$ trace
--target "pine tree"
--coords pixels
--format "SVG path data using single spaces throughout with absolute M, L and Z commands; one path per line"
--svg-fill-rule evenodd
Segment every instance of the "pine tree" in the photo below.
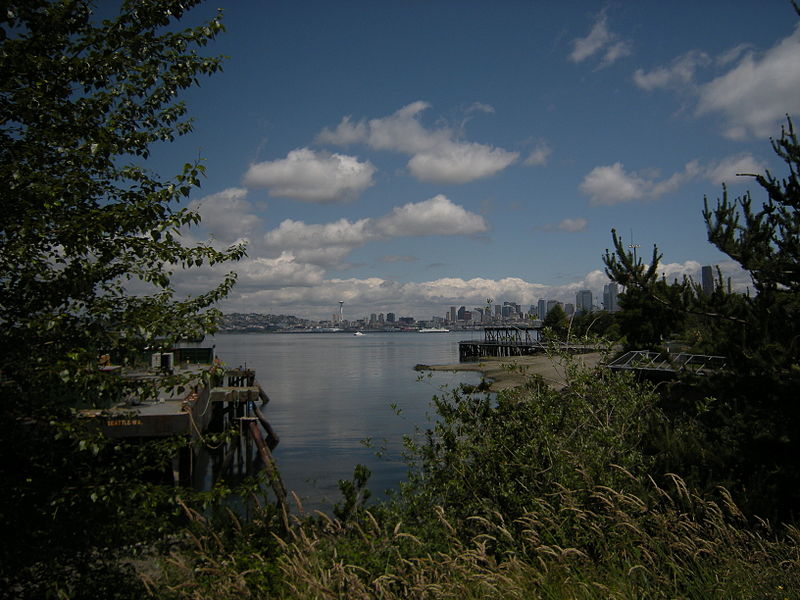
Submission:
M 700 347 L 707 353 L 726 356 L 726 370 L 682 389 L 683 401 L 674 401 L 668 408 L 676 422 L 690 423 L 703 438 L 705 456 L 714 456 L 713 473 L 710 468 L 704 475 L 707 484 L 724 483 L 741 492 L 741 500 L 766 516 L 790 516 L 800 510 L 800 405 L 796 397 L 800 384 L 800 158 L 800 146 L 790 118 L 779 139 L 771 141 L 773 149 L 788 167 L 788 174 L 780 179 L 768 171 L 753 178 L 768 195 L 758 209 L 749 193 L 731 200 L 725 187 L 713 210 L 706 199 L 703 213 L 710 242 L 741 265 L 750 275 L 755 294 L 746 295 L 725 289 L 720 276 L 711 295 L 704 294 L 699 285 L 689 278 L 668 286 L 657 276 L 661 255 L 655 247 L 649 266 L 627 253 L 617 232 L 612 232 L 615 253 L 606 251 L 604 260 L 609 277 L 626 287 L 624 308 L 642 311 L 657 309 L 682 314 L 701 342 Z M 699 397 L 714 398 L 701 406 L 690 399 Z M 700 461 L 698 456 L 687 456 L 685 462 Z

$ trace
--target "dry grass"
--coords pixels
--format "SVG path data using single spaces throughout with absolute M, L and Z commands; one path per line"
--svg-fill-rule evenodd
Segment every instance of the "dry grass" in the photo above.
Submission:
M 230 551 L 230 544 L 209 526 L 204 533 L 187 536 L 187 544 L 168 558 L 159 580 L 151 579 L 149 585 L 155 596 L 200 599 L 271 597 L 304 599 L 499 598 L 623 598 L 797 598 L 796 590 L 800 590 L 800 531 L 789 526 L 778 536 L 765 522 L 749 525 L 723 489 L 715 502 L 693 495 L 678 477 L 673 476 L 668 490 L 651 483 L 652 498 L 648 503 L 636 496 L 601 487 L 590 490 L 564 490 L 556 497 L 539 501 L 535 509 L 509 524 L 499 514 L 471 519 L 481 532 L 464 541 L 441 507 L 433 508 L 440 525 L 435 540 L 426 539 L 425 532 L 411 532 L 402 524 L 364 511 L 359 519 L 345 524 L 320 513 L 313 519 L 297 519 L 287 535 L 277 539 L 280 549 L 276 558 L 267 559 L 252 551 L 246 558 Z M 192 518 L 200 525 L 205 520 L 195 513 Z

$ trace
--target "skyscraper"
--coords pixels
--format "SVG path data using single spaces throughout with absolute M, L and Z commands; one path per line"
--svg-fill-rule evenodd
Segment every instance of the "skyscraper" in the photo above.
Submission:
M 580 290 L 576 295 L 576 312 L 580 313 L 583 312 L 591 312 L 593 307 L 593 303 L 592 294 L 591 290 Z
M 538 299 L 538 306 L 537 311 L 539 320 L 543 320 L 547 313 L 547 300 L 543 299 Z
M 703 266 L 701 269 L 701 274 L 702 290 L 705 295 L 709 296 L 713 293 L 714 289 L 714 278 L 712 266 Z
M 614 282 L 604 285 L 603 296 L 603 307 L 608 312 L 616 312 L 619 310 L 618 301 L 618 285 Z

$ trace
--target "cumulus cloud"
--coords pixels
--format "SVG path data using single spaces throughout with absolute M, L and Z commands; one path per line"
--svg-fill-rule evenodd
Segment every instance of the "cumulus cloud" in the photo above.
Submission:
M 542 166 L 546 164 L 552 152 L 552 150 L 546 142 L 539 142 L 524 161 L 524 165 L 529 166 Z
M 261 219 L 251 212 L 252 206 L 246 198 L 248 191 L 242 188 L 231 188 L 190 202 L 189 208 L 198 212 L 201 217 L 201 226 L 210 236 L 226 245 L 234 243 L 240 240 L 248 239 L 261 224 Z
M 584 218 L 567 218 L 558 223 L 558 229 L 562 231 L 571 232 L 577 232 L 585 230 L 587 225 L 587 220 Z
M 760 55 L 751 51 L 746 53 L 733 69 L 702 86 L 696 113 L 700 115 L 711 113 L 721 113 L 726 119 L 724 135 L 732 139 L 744 139 L 751 135 L 759 137 L 774 134 L 778 123 L 785 115 L 800 112 L 800 24 L 790 36 L 782 40 L 772 48 Z
M 596 167 L 586 175 L 580 186 L 580 190 L 589 196 L 593 205 L 611 205 L 640 199 L 644 197 L 649 185 L 648 181 L 634 173 L 627 173 L 621 162 L 617 162 L 612 165 Z
M 763 174 L 766 169 L 766 165 L 749 154 L 738 154 L 740 155 L 730 156 L 708 166 L 704 173 L 705 177 L 713 183 L 719 185 L 723 183 L 730 185 L 741 183 L 745 183 L 750 179 L 741 177 L 741 175 Z
M 286 197 L 309 202 L 326 203 L 346 201 L 355 198 L 373 184 L 373 176 L 376 170 L 369 161 L 361 162 L 355 157 L 346 155 L 322 153 L 305 148 L 290 151 L 285 159 L 252 164 L 244 176 L 244 185 L 254 188 L 266 188 L 271 196 Z
M 670 89 L 696 97 L 695 116 L 721 115 L 724 121 L 723 135 L 734 140 L 775 135 L 785 115 L 800 113 L 800 24 L 791 35 L 781 40 L 770 49 L 760 52 L 745 44 L 738 44 L 714 58 L 699 50 L 693 50 L 673 60 L 669 65 L 657 67 L 649 71 L 637 68 L 633 77 L 635 84 L 643 90 Z M 700 80 L 700 70 L 715 68 L 717 75 L 705 81 Z M 720 74 L 720 69 L 728 69 Z
M 289 313 L 309 318 L 327 318 L 338 309 L 338 304 L 332 300 L 345 300 L 345 311 L 355 319 L 373 312 L 395 312 L 404 316 L 413 316 L 418 319 L 430 319 L 432 315 L 443 316 L 451 305 L 484 306 L 487 298 L 494 298 L 497 303 L 508 300 L 520 303 L 525 309 L 542 298 L 574 303 L 576 291 L 590 288 L 598 297 L 608 279 L 603 270 L 594 270 L 564 285 L 555 286 L 531 282 L 515 277 L 492 279 L 479 277 L 468 279 L 446 277 L 428 281 L 403 283 L 379 278 L 328 279 L 311 286 L 288 286 L 248 290 L 229 299 L 223 309 L 227 311 L 242 310 L 256 310 L 260 312 Z
M 571 62 L 580 63 L 595 55 L 601 56 L 601 67 L 610 65 L 620 58 L 630 55 L 631 51 L 628 43 L 619 39 L 617 35 L 608 28 L 606 12 L 602 11 L 598 16 L 591 30 L 585 37 L 573 39 L 573 49 L 569 56 Z
M 688 182 L 702 178 L 716 184 L 725 183 L 730 186 L 745 183 L 737 174 L 742 173 L 761 173 L 765 170 L 763 164 L 749 154 L 738 154 L 704 165 L 697 160 L 688 162 L 682 170 L 674 173 L 670 177 L 659 179 L 656 172 L 627 172 L 621 162 L 617 162 L 612 165 L 594 167 L 586 176 L 578 188 L 590 198 L 590 203 L 594 205 L 612 205 L 639 200 L 654 199 L 675 191 Z
M 448 142 L 429 151 L 416 154 L 408 161 L 408 168 L 412 175 L 421 181 L 432 183 L 451 184 L 460 184 L 491 176 L 504 169 L 516 160 L 519 155 L 500 148 L 495 148 L 475 143 L 458 143 Z
M 377 234 L 383 237 L 416 236 L 427 235 L 466 235 L 484 232 L 489 228 L 482 216 L 467 211 L 462 207 L 455 204 L 446 197 L 440 194 L 428 200 L 417 203 L 409 203 L 401 207 L 395 207 L 390 214 L 374 221 L 372 228 Z
M 289 250 L 297 260 L 328 267 L 340 264 L 351 251 L 371 241 L 393 238 L 432 235 L 468 235 L 488 231 L 488 226 L 482 216 L 470 212 L 441 194 L 430 199 L 393 208 L 390 213 L 378 218 L 368 218 L 352 221 L 344 219 L 324 224 L 309 224 L 291 219 L 286 219 L 276 228 L 267 232 L 263 237 L 263 246 L 270 251 Z
M 518 153 L 487 145 L 461 140 L 452 128 L 427 129 L 419 121 L 421 113 L 431 106 L 426 102 L 418 101 L 405 106 L 387 117 L 353 122 L 350 116 L 344 117 L 334 129 L 326 128 L 316 137 L 317 143 L 345 146 L 356 143 L 366 144 L 373 149 L 398 152 L 411 156 L 407 166 L 412 175 L 422 181 L 436 183 L 460 184 L 491 176 L 517 161 Z M 492 112 L 491 106 L 477 104 L 472 106 L 471 111 Z
M 370 238 L 371 234 L 366 231 L 369 222 L 368 218 L 352 222 L 342 218 L 335 222 L 318 225 L 310 225 L 303 222 L 287 219 L 282 222 L 279 227 L 268 232 L 264 236 L 265 242 L 268 246 L 275 247 L 310 248 L 333 245 L 348 245 L 353 246 L 360 245 Z
M 235 266 L 238 274 L 237 283 L 237 288 L 256 289 L 296 286 L 304 287 L 318 285 L 323 281 L 324 271 L 321 267 L 302 261 L 298 261 L 292 252 L 283 252 L 276 258 L 258 257 L 244 260 Z

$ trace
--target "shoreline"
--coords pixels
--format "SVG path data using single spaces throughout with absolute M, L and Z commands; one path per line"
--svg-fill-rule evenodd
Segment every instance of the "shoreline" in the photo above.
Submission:
M 487 381 L 491 392 L 496 392 L 521 386 L 533 375 L 540 375 L 552 387 L 559 390 L 566 386 L 566 378 L 565 357 L 557 356 L 551 358 L 544 354 L 509 357 L 488 357 L 472 362 L 443 365 L 417 365 L 416 370 L 461 372 L 465 371 L 473 371 L 480 372 Z M 573 358 L 588 368 L 592 368 L 598 365 L 604 356 L 602 352 L 592 352 L 584 354 L 574 355 Z

